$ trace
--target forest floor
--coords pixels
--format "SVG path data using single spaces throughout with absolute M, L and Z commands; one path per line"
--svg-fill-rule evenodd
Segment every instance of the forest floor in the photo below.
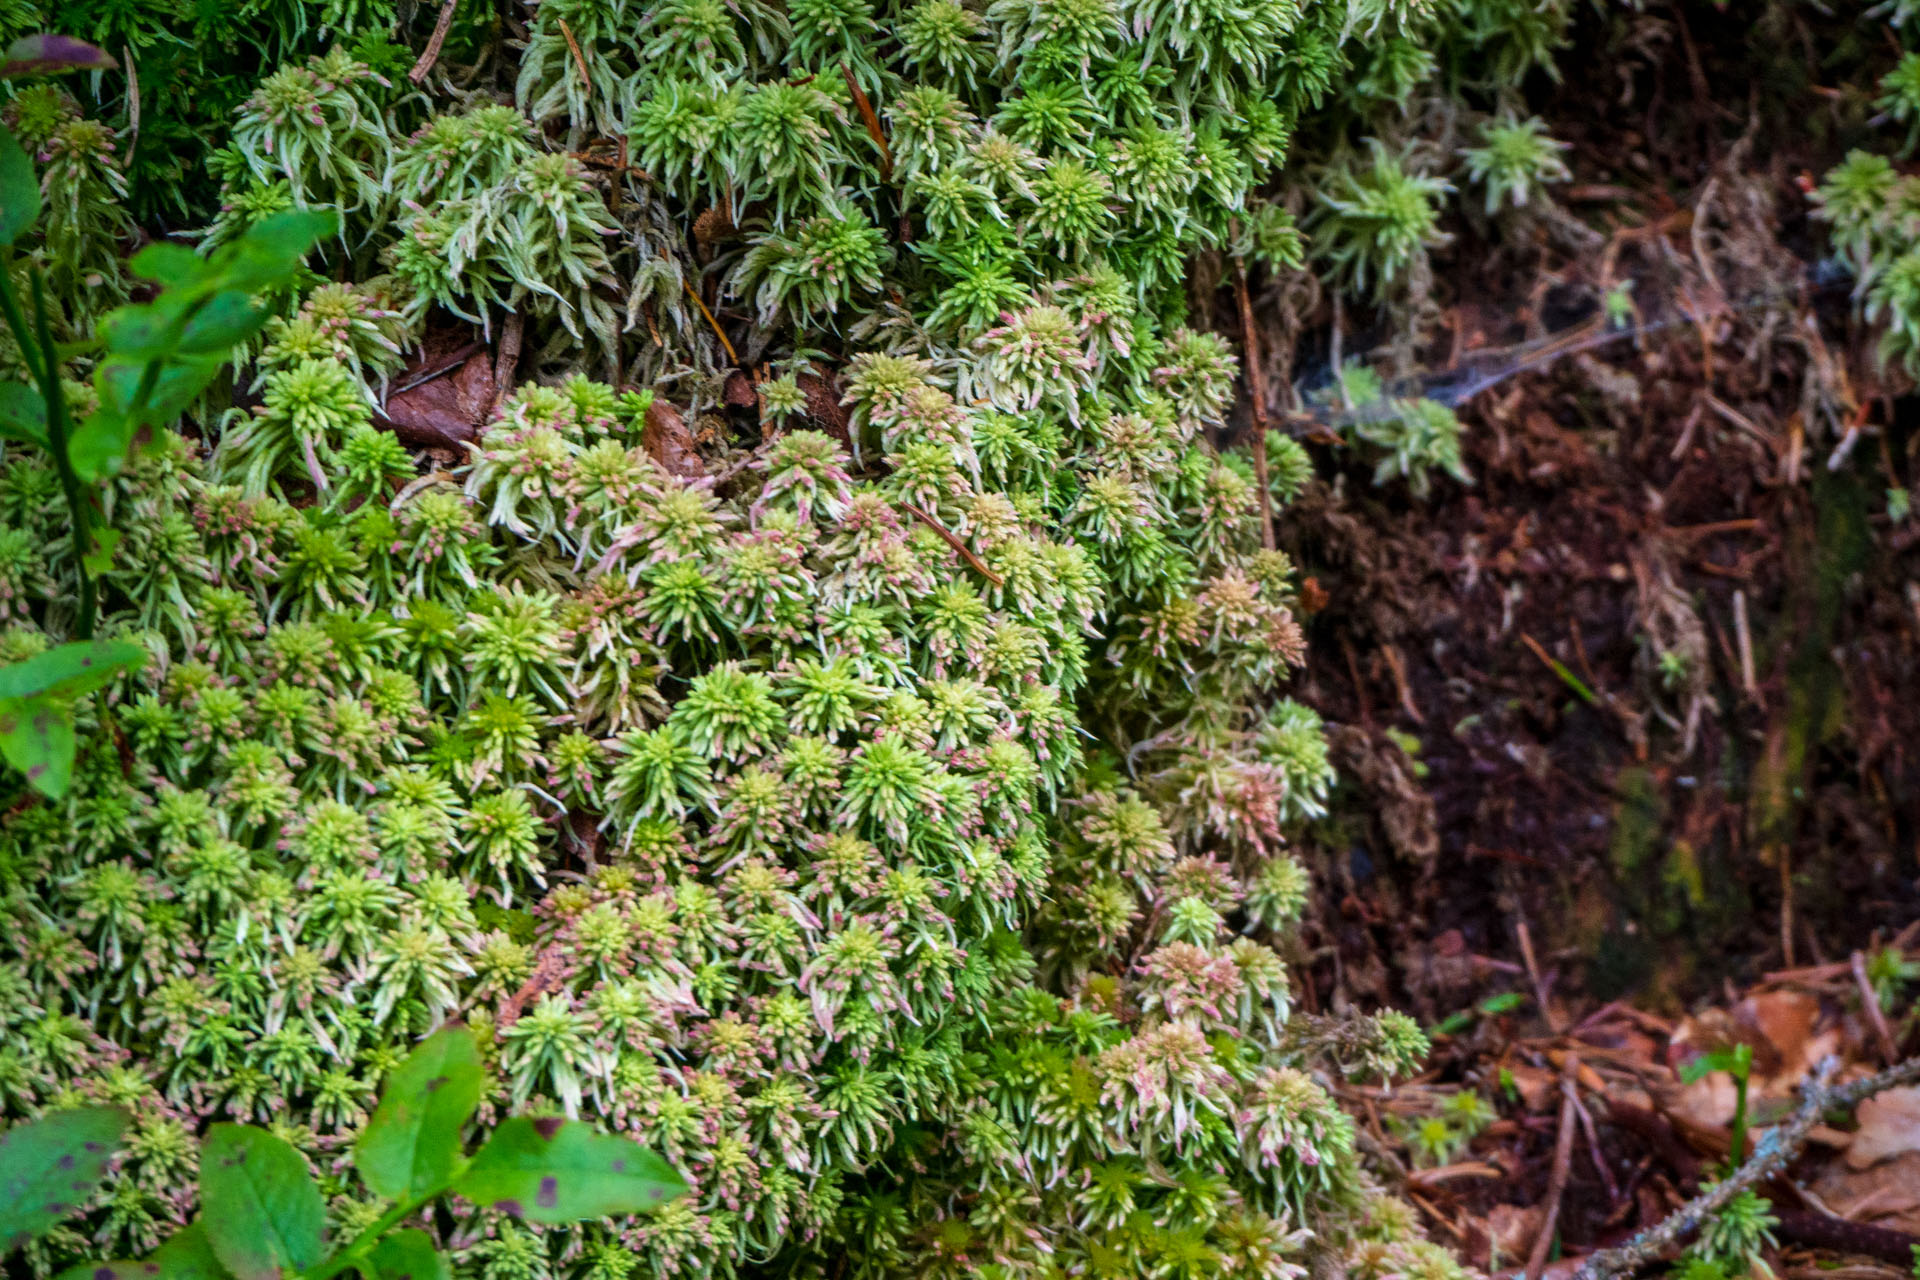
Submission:
M 1834 33 L 1745 31 L 1750 19 L 1694 4 L 1587 22 L 1566 76 L 1532 102 L 1570 150 L 1575 179 L 1519 245 L 1467 225 L 1438 257 L 1431 369 L 1509 372 L 1460 405 L 1473 484 L 1438 483 L 1424 503 L 1372 485 L 1367 467 L 1322 443 L 1322 483 L 1288 510 L 1283 540 L 1307 574 L 1313 662 L 1295 693 L 1333 723 L 1340 802 L 1302 847 L 1320 876 L 1322 909 L 1305 942 L 1307 1008 L 1396 1003 L 1442 1029 L 1428 1076 L 1390 1094 L 1356 1096 L 1377 1142 L 1406 1163 L 1408 1196 L 1477 1264 L 1514 1268 L 1552 1217 L 1556 1253 L 1575 1258 L 1661 1220 L 1727 1152 L 1734 1090 L 1724 1073 L 1683 1085 L 1683 1063 L 1726 1043 L 1748 1043 L 1763 1123 L 1828 1053 L 1856 1073 L 1920 1051 L 1913 983 L 1884 978 L 1900 952 L 1920 961 L 1920 524 L 1889 517 L 1889 492 L 1914 486 L 1908 436 L 1920 422 L 1920 400 L 1876 371 L 1870 339 L 1850 318 L 1849 280 L 1824 267 L 1806 191 L 1846 150 L 1848 112 L 1811 57 Z M 1819 1128 L 1805 1156 L 1773 1190 L 1786 1272 L 1853 1251 L 1858 1274 L 1913 1275 L 1898 1235 L 1809 1240 L 1829 1215 L 1920 1237 L 1920 1090 L 1895 1090 L 1863 1108 L 1855 1129 Z M 1495 1101 L 1502 1117 L 1470 1144 L 1423 1150 L 1420 1122 L 1462 1087 Z M 1617 327 L 1604 312 L 1607 295 L 1633 300 L 1635 321 Z M 1331 347 L 1323 315 L 1299 346 Z M 1862 989 L 1885 984 L 1891 1013 Z

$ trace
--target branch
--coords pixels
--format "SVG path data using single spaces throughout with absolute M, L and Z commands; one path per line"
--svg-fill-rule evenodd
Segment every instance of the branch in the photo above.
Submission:
M 1744 1190 L 1769 1180 L 1785 1169 L 1802 1150 L 1810 1132 L 1829 1109 L 1848 1109 L 1883 1090 L 1920 1079 L 1920 1057 L 1835 1089 L 1827 1084 L 1839 1065 L 1831 1057 L 1820 1064 L 1803 1093 L 1801 1104 L 1785 1124 L 1772 1130 L 1756 1146 L 1753 1155 L 1738 1170 L 1623 1246 L 1592 1254 L 1574 1274 L 1573 1280 L 1599 1280 L 1632 1272 L 1707 1221 Z

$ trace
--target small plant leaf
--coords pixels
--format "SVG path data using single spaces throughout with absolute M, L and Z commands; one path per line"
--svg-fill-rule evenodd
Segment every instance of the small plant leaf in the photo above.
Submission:
M 119 412 L 103 406 L 92 413 L 75 429 L 68 441 L 68 460 L 82 481 L 94 481 L 114 473 L 124 462 L 134 431 L 133 424 Z
M 128 267 L 134 276 L 160 284 L 169 289 L 186 289 L 210 278 L 212 270 L 207 260 L 186 246 L 163 241 L 151 244 L 142 249 L 129 260 Z
M 0 699 L 0 753 L 9 765 L 25 775 L 31 787 L 51 799 L 62 799 L 69 789 L 77 744 L 71 702 L 44 696 Z
M 41 207 L 40 188 L 32 163 L 10 131 L 0 127 L 0 246 L 11 245 L 37 220 Z
M 288 285 L 306 255 L 320 239 L 335 232 L 340 224 L 339 215 L 331 209 L 317 210 L 294 210 L 273 215 L 252 226 L 239 240 L 221 250 L 214 261 L 222 287 L 252 293 Z
M 248 1125 L 219 1124 L 212 1126 L 201 1152 L 202 1221 L 213 1254 L 237 1280 L 279 1280 L 282 1269 L 304 1270 L 322 1257 L 325 1204 L 300 1155 L 288 1144 L 264 1130 Z
M 452 1188 L 471 1201 L 536 1222 L 554 1224 L 632 1214 L 657 1208 L 688 1190 L 684 1181 L 665 1160 L 628 1139 L 602 1134 L 575 1120 L 518 1116 L 502 1122 Z
M 59 1273 L 55 1280 L 159 1280 L 161 1272 L 157 1263 L 148 1261 L 114 1260 L 76 1264 Z
M 362 1269 L 372 1280 L 448 1280 L 451 1273 L 447 1259 L 436 1250 L 432 1240 L 424 1231 L 417 1229 L 404 1229 L 386 1236 L 374 1247 Z
M 355 1162 L 366 1184 L 379 1195 L 394 1200 L 413 1199 L 447 1185 L 460 1158 L 460 1131 L 478 1104 L 485 1079 L 481 1057 L 472 1033 L 463 1027 L 446 1027 L 429 1037 L 389 1075 L 381 1099 L 357 1145 Z
M 213 295 L 189 320 L 179 338 L 178 351 L 197 355 L 223 355 L 263 327 L 270 315 L 265 309 L 255 305 L 247 292 L 228 290 Z
M 122 539 L 122 533 L 119 529 L 104 528 L 93 530 L 94 545 L 84 558 L 84 566 L 90 574 L 97 576 L 105 574 L 112 568 L 115 552 Z
M 0 1135 L 0 1255 L 41 1233 L 78 1211 L 99 1184 L 130 1117 L 116 1106 L 49 1112 L 37 1120 L 18 1123 Z
M 19 382 L 0 382 L 0 436 L 45 448 L 50 448 L 45 401 L 40 392 Z
M 196 1221 L 173 1235 L 148 1260 L 159 1268 L 158 1280 L 230 1280 L 229 1274 L 213 1252 L 203 1225 Z
M 102 49 L 74 38 L 55 34 L 35 34 L 15 38 L 0 57 L 0 79 L 83 70 L 112 70 L 118 63 Z
M 67 698 L 79 697 L 102 688 L 123 671 L 140 667 L 149 657 L 144 647 L 126 640 L 75 641 L 56 646 L 23 661 L 0 667 L 0 698 L 24 698 L 45 695 Z

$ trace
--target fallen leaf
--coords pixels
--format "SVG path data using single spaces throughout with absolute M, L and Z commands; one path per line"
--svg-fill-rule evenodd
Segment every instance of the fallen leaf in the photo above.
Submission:
M 692 435 L 687 428 L 683 417 L 674 406 L 656 397 L 646 412 L 641 438 L 642 447 L 668 473 L 681 478 L 692 479 L 704 476 L 706 472 Z
M 449 449 L 464 458 L 467 443 L 476 439 L 492 408 L 496 390 L 492 359 L 485 347 L 444 332 L 430 332 L 418 359 L 394 378 L 391 391 L 376 421 L 392 429 L 402 441 L 414 447 Z
M 1856 1111 L 1859 1123 L 1846 1153 L 1846 1162 L 1851 1169 L 1860 1170 L 1892 1157 L 1920 1152 L 1920 1087 L 1900 1087 L 1886 1090 L 1861 1102 Z
M 1506 1263 L 1527 1258 L 1544 1219 L 1544 1207 L 1536 1205 L 1524 1206 L 1501 1204 L 1493 1207 L 1486 1217 L 1486 1227 L 1494 1256 Z

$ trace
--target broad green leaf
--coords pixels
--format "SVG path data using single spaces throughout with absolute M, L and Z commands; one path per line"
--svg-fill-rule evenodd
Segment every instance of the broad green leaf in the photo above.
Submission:
M 122 531 L 112 528 L 100 528 L 92 531 L 94 546 L 84 558 L 84 565 L 89 574 L 97 576 L 107 573 L 112 567 L 116 550 L 122 539 Z
M 229 1274 L 214 1254 L 202 1223 L 197 1221 L 171 1236 L 148 1260 L 159 1268 L 158 1280 L 229 1280 Z
M 79 1263 L 58 1274 L 55 1280 L 159 1280 L 161 1273 L 158 1265 L 150 1261 L 115 1260 L 110 1261 Z
M 0 436 L 49 449 L 45 399 L 38 390 L 17 382 L 0 382 Z
M 40 695 L 73 698 L 101 689 L 123 670 L 136 668 L 145 663 L 149 653 L 141 646 L 126 640 L 74 641 L 54 647 L 25 660 L 0 668 L 0 698 L 26 698 Z
M 273 215 L 252 226 L 239 240 L 219 251 L 214 261 L 222 288 L 256 293 L 288 284 L 306 255 L 320 239 L 334 233 L 339 226 L 339 215 L 331 209 L 319 210 L 293 210 Z
M 561 1223 L 626 1215 L 657 1208 L 687 1190 L 685 1182 L 665 1160 L 628 1139 L 602 1134 L 577 1121 L 520 1116 L 503 1121 L 452 1188 L 471 1201 L 540 1223 Z
M 10 131 L 0 127 L 0 246 L 11 245 L 37 220 L 41 209 L 40 187 L 31 162 Z
M 290 1145 L 262 1129 L 247 1125 L 215 1124 L 202 1147 L 200 1174 L 203 1225 L 213 1254 L 237 1280 L 279 1280 L 283 1267 L 302 1271 L 322 1258 L 325 1204 L 300 1155 Z
M 0 57 L 0 79 L 83 70 L 110 70 L 118 67 L 116 61 L 102 49 L 71 37 L 54 34 L 34 34 L 15 38 Z
M 171 355 L 175 343 L 168 338 L 173 324 L 181 317 L 186 301 L 169 292 L 163 292 L 155 302 L 122 306 L 108 313 L 100 322 L 100 332 L 111 355 L 127 361 L 141 363 Z
M 422 1230 L 409 1228 L 392 1233 L 378 1243 L 360 1268 L 368 1280 L 449 1280 L 450 1268 L 447 1259 L 435 1249 L 432 1239 Z
M 70 463 L 82 480 L 91 482 L 112 474 L 123 464 L 134 433 L 134 425 L 118 411 L 104 406 L 91 413 L 75 430 L 68 440 L 68 454 Z
M 379 1103 L 355 1149 L 356 1164 L 367 1185 L 380 1196 L 395 1200 L 413 1199 L 445 1186 L 460 1158 L 460 1131 L 478 1104 L 485 1078 L 480 1055 L 472 1033 L 463 1027 L 446 1027 L 429 1037 L 389 1075 Z
M 75 1110 L 51 1112 L 38 1119 L 17 1124 L 0 1135 L 0 1253 L 4 1253 L 77 1212 L 99 1184 L 130 1117 L 117 1107 L 91 1107 Z
M 129 260 L 128 268 L 136 277 L 160 284 L 169 289 L 184 289 L 209 281 L 212 273 L 207 259 L 185 246 L 168 242 L 157 242 L 144 247 Z
M 94 382 L 101 395 L 102 406 L 134 421 L 134 425 L 169 423 L 188 407 L 199 394 L 224 368 L 224 356 L 182 358 L 169 360 L 164 364 L 148 392 L 143 413 L 135 416 L 134 403 L 145 375 L 147 361 L 115 357 L 104 361 L 96 368 Z
M 269 311 L 254 304 L 248 292 L 228 290 L 214 295 L 189 319 L 176 347 L 183 353 L 203 355 L 224 355 L 263 327 L 269 317 Z
M 51 799 L 64 798 L 69 787 L 77 745 L 71 700 L 44 696 L 0 699 L 0 753 L 8 764 L 25 775 L 30 785 Z

